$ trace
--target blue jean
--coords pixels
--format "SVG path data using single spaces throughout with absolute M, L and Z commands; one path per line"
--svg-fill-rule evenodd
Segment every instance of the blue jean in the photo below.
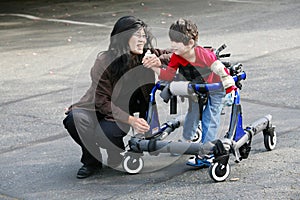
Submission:
M 207 103 L 203 111 L 202 115 L 202 119 L 201 123 L 202 127 L 202 143 L 206 143 L 206 142 L 215 140 L 217 137 L 218 130 L 220 123 L 220 116 L 222 108 L 222 100 L 225 95 L 225 93 L 223 89 L 220 90 L 212 91 L 209 94 Z M 196 133 L 197 128 L 199 124 L 199 107 L 198 102 L 195 102 L 189 99 L 189 110 L 185 118 L 185 120 L 183 130 L 183 138 L 187 140 L 192 140 L 194 136 Z

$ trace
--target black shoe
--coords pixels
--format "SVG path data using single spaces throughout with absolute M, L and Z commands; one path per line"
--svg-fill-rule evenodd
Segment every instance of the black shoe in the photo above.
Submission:
M 97 170 L 101 169 L 101 165 L 100 167 L 94 166 L 83 165 L 78 171 L 77 176 L 78 179 L 83 179 L 88 177 L 94 174 Z

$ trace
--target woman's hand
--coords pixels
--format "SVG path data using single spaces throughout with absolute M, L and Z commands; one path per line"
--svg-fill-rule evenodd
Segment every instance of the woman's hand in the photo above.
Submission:
M 147 68 L 159 68 L 162 64 L 159 58 L 154 54 L 146 54 L 143 59 L 142 61 L 143 65 Z
M 129 116 L 129 120 L 128 120 L 130 125 L 132 126 L 137 133 L 144 133 L 148 131 L 149 131 L 150 127 L 147 122 L 143 118 L 139 118 L 131 116 Z

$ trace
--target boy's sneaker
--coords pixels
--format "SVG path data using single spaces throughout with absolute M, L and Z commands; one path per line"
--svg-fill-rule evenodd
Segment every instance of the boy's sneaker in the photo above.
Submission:
M 206 156 L 203 158 L 198 157 L 200 156 L 194 156 L 190 158 L 186 164 L 190 166 L 196 167 L 201 169 L 202 168 L 207 168 L 211 165 L 212 161 L 213 158 L 210 156 Z

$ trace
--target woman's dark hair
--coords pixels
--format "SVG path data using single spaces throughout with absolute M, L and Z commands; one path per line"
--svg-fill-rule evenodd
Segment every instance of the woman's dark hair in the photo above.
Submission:
M 133 16 L 124 16 L 119 19 L 115 24 L 111 33 L 110 38 L 110 42 L 108 50 L 106 53 L 108 53 L 111 60 L 113 60 L 110 66 L 110 70 L 112 74 L 113 79 L 119 79 L 128 69 L 138 65 L 141 61 L 141 55 L 137 55 L 130 53 L 129 40 L 135 32 L 142 28 L 144 29 L 146 35 L 147 41 L 144 48 L 148 49 L 149 48 L 153 48 L 152 43 L 153 36 L 148 29 L 147 25 L 141 20 Z
M 180 18 L 170 26 L 169 31 L 169 37 L 171 41 L 177 42 L 181 42 L 185 45 L 187 45 L 189 41 L 189 40 L 193 39 L 196 43 L 198 39 L 198 30 L 196 24 L 195 25 L 192 21 Z
M 128 44 L 129 40 L 134 33 L 140 29 L 143 28 L 145 32 L 147 39 L 147 43 L 145 44 L 145 48 L 152 48 L 151 41 L 153 37 L 150 33 L 146 24 L 141 20 L 133 16 L 124 16 L 119 19 L 115 24 L 111 33 L 110 38 L 110 44 L 108 49 L 109 51 L 113 51 L 119 56 L 130 52 L 129 46 Z

